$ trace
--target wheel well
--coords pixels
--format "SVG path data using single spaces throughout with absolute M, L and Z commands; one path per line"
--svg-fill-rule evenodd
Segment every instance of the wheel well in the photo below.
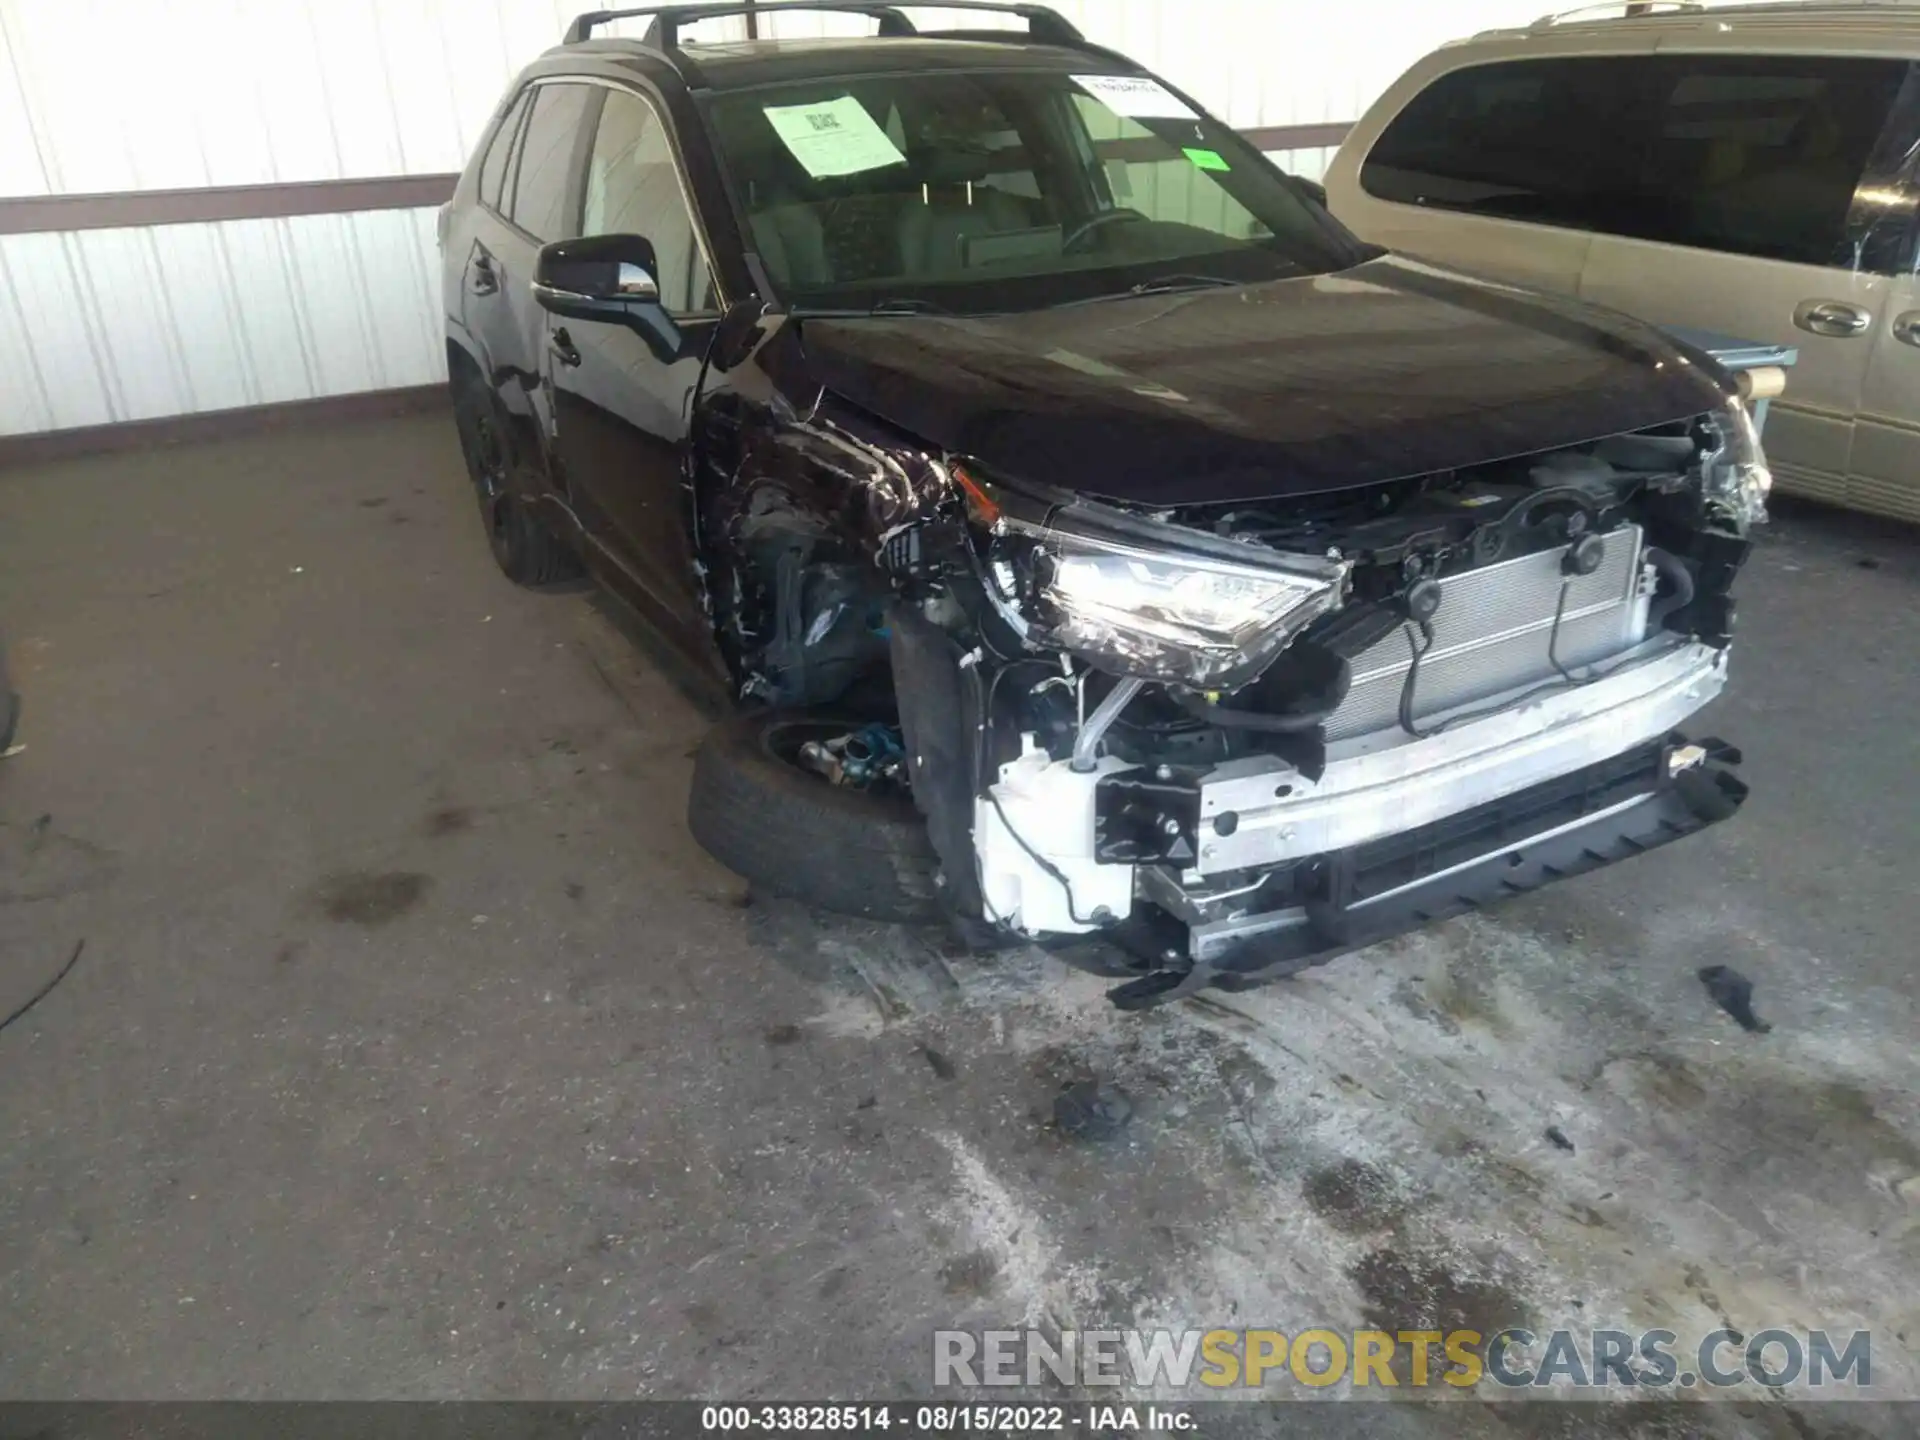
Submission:
M 872 565 L 852 549 L 829 522 L 798 505 L 783 485 L 765 484 L 751 487 L 727 526 L 731 567 L 738 583 L 728 598 L 723 646 L 729 643 L 738 659 L 743 690 L 782 707 L 846 703 L 855 695 L 891 699 L 890 655 L 886 614 L 890 591 Z
M 450 384 L 456 392 L 465 387 L 482 383 L 482 372 L 479 365 L 465 347 L 450 337 L 446 339 L 447 366 Z

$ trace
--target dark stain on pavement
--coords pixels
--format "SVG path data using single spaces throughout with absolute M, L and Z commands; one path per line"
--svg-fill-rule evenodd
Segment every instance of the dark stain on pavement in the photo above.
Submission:
M 1364 1233 L 1389 1228 L 1401 1217 L 1404 1208 L 1391 1177 L 1378 1167 L 1356 1158 L 1345 1157 L 1308 1175 L 1303 1185 L 1303 1195 L 1310 1209 L 1344 1233 Z
M 1778 1153 L 1794 1153 L 1814 1158 L 1837 1170 L 1846 1170 L 1877 1158 L 1891 1161 L 1909 1171 L 1920 1170 L 1920 1148 L 1877 1112 L 1872 1098 L 1858 1086 L 1844 1081 L 1797 1082 L 1782 1076 L 1748 1089 L 1737 1098 L 1738 1131 L 1748 1138 L 1756 1165 L 1768 1165 Z
M 316 895 L 321 912 L 331 921 L 378 927 L 395 920 L 418 904 L 431 884 L 431 877 L 417 872 L 388 872 L 346 871 L 327 876 L 316 888 Z
M 1444 1331 L 1471 1329 L 1487 1337 L 1508 1326 L 1529 1324 L 1529 1309 L 1507 1289 L 1496 1283 L 1460 1276 L 1446 1258 L 1417 1250 L 1389 1246 L 1370 1252 L 1348 1270 L 1366 1300 L 1364 1315 L 1371 1326 L 1388 1331 L 1422 1328 Z
M 947 1294 L 984 1298 L 992 1292 L 1000 1267 L 992 1254 L 982 1248 L 947 1259 L 937 1271 Z
M 472 811 L 464 806 L 450 806 L 437 809 L 427 817 L 423 827 L 425 834 L 432 838 L 441 838 L 464 832 L 472 828 L 474 819 Z

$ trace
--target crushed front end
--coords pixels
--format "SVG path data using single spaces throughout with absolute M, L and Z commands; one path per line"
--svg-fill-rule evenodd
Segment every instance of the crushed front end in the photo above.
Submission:
M 1212 984 L 1233 989 L 1281 977 L 1355 947 L 1666 844 L 1733 814 L 1745 796 L 1732 746 L 1681 729 L 1723 687 L 1735 614 L 1731 588 L 1762 512 L 1769 476 L 1745 408 L 1733 399 L 1722 410 L 1644 432 L 1324 497 L 1144 511 L 1008 485 L 959 461 L 953 472 L 967 515 L 890 534 L 883 559 L 900 590 L 890 641 L 915 796 L 928 818 L 956 911 L 997 932 L 1033 938 L 1121 977 L 1116 1004 L 1150 1006 Z

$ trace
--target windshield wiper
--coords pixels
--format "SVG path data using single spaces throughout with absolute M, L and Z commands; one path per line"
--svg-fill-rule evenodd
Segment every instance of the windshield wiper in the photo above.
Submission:
M 1198 274 L 1175 274 L 1140 283 L 1130 288 L 1126 293 L 1130 296 L 1142 296 L 1205 288 L 1232 288 L 1244 283 L 1220 277 Z
M 918 297 L 887 297 L 868 307 L 826 307 L 796 306 L 793 313 L 800 318 L 834 319 L 914 315 L 927 315 L 950 316 L 953 312 L 936 302 Z
M 1093 295 L 1063 302 L 1050 308 L 1067 308 L 1153 295 L 1171 294 L 1215 288 L 1236 288 L 1247 282 L 1200 274 L 1174 274 L 1139 283 L 1125 290 Z
M 876 302 L 867 313 L 874 315 L 910 314 L 924 314 L 947 315 L 952 314 L 947 308 L 933 301 L 918 297 L 889 297 Z

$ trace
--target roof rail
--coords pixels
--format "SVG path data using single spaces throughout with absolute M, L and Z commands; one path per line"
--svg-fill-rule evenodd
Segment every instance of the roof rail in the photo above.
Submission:
M 1541 16 L 1527 28 L 1533 32 L 1588 18 L 1598 18 L 1602 13 L 1620 11 L 1623 18 L 1635 18 L 1660 11 L 1693 12 L 1703 11 L 1708 7 L 1700 0 L 1613 0 L 1613 3 L 1588 4 L 1565 11 Z
M 897 6 L 872 0 L 776 0 L 776 4 L 742 0 L 738 3 L 685 4 L 587 12 L 576 16 L 565 32 L 562 43 L 572 45 L 589 39 L 594 29 L 617 19 L 650 16 L 654 17 L 642 43 L 662 51 L 678 48 L 678 30 L 683 25 L 713 18 L 764 15 L 801 11 L 862 14 L 878 20 L 882 37 L 910 36 L 920 32 Z M 1081 32 L 1063 16 L 1045 5 L 1026 3 L 998 3 L 994 0 L 919 0 L 924 6 L 946 10 L 966 10 L 1005 13 L 1027 20 L 1032 42 L 1076 48 L 1086 44 Z

